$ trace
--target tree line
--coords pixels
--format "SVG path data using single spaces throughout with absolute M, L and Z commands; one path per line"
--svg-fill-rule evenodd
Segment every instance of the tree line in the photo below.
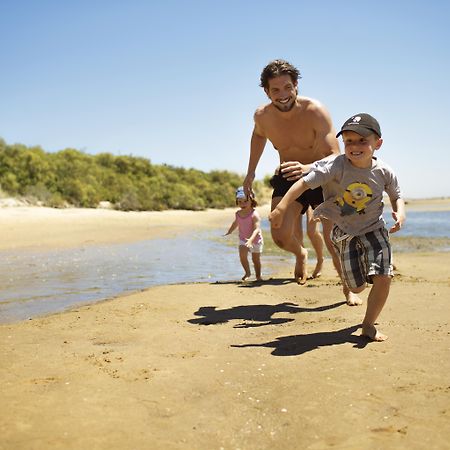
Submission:
M 207 208 L 223 208 L 235 205 L 235 189 L 243 183 L 243 176 L 229 171 L 217 170 L 206 172 L 167 165 L 155 165 L 148 159 L 141 157 L 116 155 L 105 153 L 93 155 L 74 149 L 69 148 L 56 152 L 47 152 L 39 147 L 30 147 L 20 144 L 10 145 L 0 138 L 0 187 L 4 194 L 15 197 L 24 197 L 31 202 L 53 207 L 75 206 L 80 207 L 97 207 L 101 201 L 109 201 L 115 209 L 135 211 L 177 209 L 200 210 Z M 263 187 L 263 182 L 256 182 L 254 187 L 257 194 Z

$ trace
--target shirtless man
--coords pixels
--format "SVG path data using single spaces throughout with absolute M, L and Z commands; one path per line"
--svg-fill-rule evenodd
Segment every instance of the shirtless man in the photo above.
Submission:
M 274 60 L 263 69 L 261 76 L 261 85 L 271 102 L 257 109 L 254 116 L 255 124 L 251 140 L 250 154 L 247 173 L 243 185 L 246 192 L 251 195 L 255 172 L 268 139 L 279 153 L 280 161 L 278 172 L 270 182 L 274 188 L 271 209 L 273 210 L 292 184 L 302 176 L 301 164 L 310 164 L 327 156 L 340 153 L 339 146 L 329 113 L 318 101 L 298 95 L 297 87 L 300 76 L 299 71 L 293 66 L 284 60 Z M 300 214 L 304 213 L 310 206 L 315 207 L 323 201 L 321 188 L 307 191 L 295 202 L 291 204 L 286 212 L 281 228 L 271 230 L 274 242 L 281 248 L 294 254 L 296 258 L 294 277 L 299 284 L 305 284 L 307 277 L 306 263 L 307 255 L 298 232 Z M 340 264 L 330 238 L 332 223 L 324 220 L 323 225 L 325 243 L 332 257 L 335 268 L 341 276 Z M 344 292 L 348 304 L 358 304 L 362 302 L 344 285 Z

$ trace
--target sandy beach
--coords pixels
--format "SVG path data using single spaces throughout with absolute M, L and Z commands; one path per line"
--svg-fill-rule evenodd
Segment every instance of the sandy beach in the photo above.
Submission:
M 347 307 L 330 261 L 326 261 L 322 277 L 301 286 L 291 282 L 291 273 L 283 272 L 261 284 L 230 282 L 161 286 L 118 298 L 27 321 L 0 325 L 0 382 L 1 388 L 0 449 L 181 449 L 185 450 L 334 449 L 450 449 L 450 319 L 448 303 L 450 296 L 450 252 L 396 254 L 397 270 L 387 304 L 378 325 L 390 337 L 385 343 L 372 343 L 360 337 L 358 328 L 366 306 Z M 4 208 L 0 210 L 1 228 L 0 249 L 63 248 L 100 243 L 124 242 L 187 233 L 194 228 L 228 227 L 232 210 L 195 212 L 181 211 L 134 213 L 98 210 L 54 210 L 46 208 Z

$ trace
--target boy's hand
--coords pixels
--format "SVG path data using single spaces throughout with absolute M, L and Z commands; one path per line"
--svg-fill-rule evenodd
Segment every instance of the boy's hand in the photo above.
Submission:
M 284 211 L 281 210 L 276 207 L 269 215 L 269 220 L 271 223 L 272 227 L 276 229 L 281 227 L 284 217 Z
M 254 242 L 250 241 L 250 239 L 247 239 L 246 242 L 245 246 L 250 249 L 253 248 L 253 243 Z
M 389 229 L 389 231 L 390 233 L 394 233 L 400 230 L 405 220 L 405 215 L 394 211 L 392 212 L 392 216 L 395 221 L 394 225 Z

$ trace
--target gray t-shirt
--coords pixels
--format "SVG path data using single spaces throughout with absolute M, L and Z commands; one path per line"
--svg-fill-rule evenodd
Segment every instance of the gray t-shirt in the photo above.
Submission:
M 372 167 L 363 169 L 353 166 L 343 154 L 333 159 L 315 163 L 309 173 L 302 178 L 309 188 L 313 189 L 319 186 L 323 187 L 324 202 L 315 209 L 314 214 L 316 218 L 323 217 L 329 219 L 346 233 L 352 236 L 362 235 L 371 231 L 384 227 L 386 224 L 382 216 L 383 210 L 383 192 L 388 193 L 391 203 L 402 197 L 396 176 L 391 168 L 376 158 L 372 158 Z

